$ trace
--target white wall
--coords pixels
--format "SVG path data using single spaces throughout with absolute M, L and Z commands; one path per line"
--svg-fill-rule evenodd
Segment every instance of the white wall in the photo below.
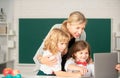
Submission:
M 2 7 L 3 9 L 4 14 L 5 12 L 6 18 L 7 16 L 6 22 L 10 24 L 7 25 L 9 25 L 8 30 L 9 32 L 9 29 L 14 29 L 14 24 L 13 26 L 14 22 L 13 24 L 14 20 L 13 21 L 14 16 L 14 0 L 0 0 L 0 10 L 1 10 Z M 9 53 L 10 53 L 9 56 L 8 58 L 14 55 L 14 53 L 11 53 L 12 51 L 12 49 L 9 49 L 10 52 Z M 9 40 L 12 40 L 14 38 L 9 38 Z M 14 58 L 9 58 L 12 59 Z M 2 11 L 0 11 L 0 12 L 1 12 Z
M 0 0 L 0 10 L 2 7 L 4 11 L 7 16 L 7 22 L 13 22 L 13 13 L 14 15 L 13 6 L 14 0 Z
M 69 14 L 73 11 L 78 10 L 82 12 L 87 18 L 111 18 L 112 20 L 112 25 L 111 32 L 112 30 L 111 37 L 111 51 L 114 51 L 114 43 L 113 32 L 119 32 L 120 30 L 120 0 L 90 0 L 92 1 L 86 0 L 14 0 L 13 6 L 14 12 L 14 16 L 13 20 L 14 22 L 13 29 L 16 30 L 16 37 L 14 39 L 16 42 L 16 47 L 13 51 L 13 55 L 16 57 L 12 57 L 10 58 L 17 59 L 18 59 L 18 54 L 19 48 L 18 50 L 19 45 L 18 42 L 19 38 L 18 33 L 19 31 L 18 26 L 19 28 L 18 19 L 21 18 L 67 18 Z M 28 72 L 28 74 L 30 74 L 34 67 L 34 65 L 31 65 L 27 66 L 28 68 L 25 67 L 20 65 L 17 65 L 18 60 L 16 60 L 15 67 L 16 68 L 20 69 L 23 72 L 21 73 Z M 23 69 L 27 70 L 29 71 L 24 71 Z

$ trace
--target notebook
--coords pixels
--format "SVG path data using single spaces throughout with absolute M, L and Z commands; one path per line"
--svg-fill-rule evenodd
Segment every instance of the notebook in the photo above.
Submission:
M 118 62 L 118 60 L 117 55 L 118 57 L 117 53 L 95 53 L 94 56 L 95 71 L 95 78 L 118 78 L 118 72 L 119 71 L 115 70 L 115 66 Z

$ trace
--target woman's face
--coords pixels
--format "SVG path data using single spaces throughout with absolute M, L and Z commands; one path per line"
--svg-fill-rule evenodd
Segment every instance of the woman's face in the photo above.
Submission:
M 75 22 L 77 23 L 70 23 L 72 24 L 68 23 L 67 26 L 67 28 L 70 34 L 75 38 L 79 38 L 81 34 L 85 28 L 86 23 L 79 24 L 79 22 Z
M 76 61 L 79 61 L 84 62 L 88 59 L 89 55 L 88 49 L 86 47 L 86 49 L 76 52 L 74 55 L 76 59 Z

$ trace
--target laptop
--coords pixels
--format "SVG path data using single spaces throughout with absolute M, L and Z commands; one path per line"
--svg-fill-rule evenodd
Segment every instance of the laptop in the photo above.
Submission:
M 118 72 L 119 71 L 115 70 L 115 66 L 118 62 L 118 57 L 117 53 L 96 53 L 95 52 L 94 57 L 95 71 L 94 69 L 95 73 L 95 78 L 118 78 Z

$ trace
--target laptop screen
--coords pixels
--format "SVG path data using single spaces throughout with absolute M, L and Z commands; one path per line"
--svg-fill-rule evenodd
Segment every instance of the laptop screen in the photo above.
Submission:
M 118 57 L 117 53 L 95 53 L 94 56 L 95 71 L 95 78 L 118 78 L 118 73 L 116 69 L 115 70 L 115 66 L 118 62 L 118 60 L 117 55 Z

